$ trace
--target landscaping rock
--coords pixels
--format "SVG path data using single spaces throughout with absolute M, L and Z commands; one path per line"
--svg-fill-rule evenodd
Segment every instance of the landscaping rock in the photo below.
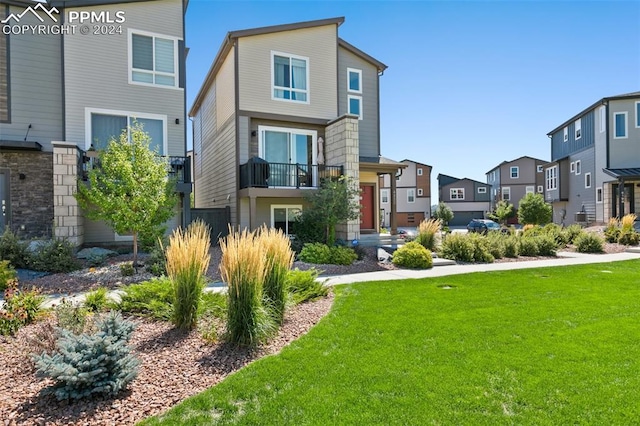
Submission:
M 109 257 L 116 256 L 120 253 L 114 251 L 102 248 L 96 247 L 86 248 L 79 251 L 76 256 L 79 259 L 88 259 L 94 257 Z

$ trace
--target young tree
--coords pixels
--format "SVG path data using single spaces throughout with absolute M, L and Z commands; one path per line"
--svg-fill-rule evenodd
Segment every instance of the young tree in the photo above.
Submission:
M 133 234 L 134 266 L 137 261 L 138 238 L 140 234 L 157 229 L 174 214 L 173 210 L 177 202 L 177 196 L 175 192 L 175 182 L 168 178 L 168 163 L 166 158 L 161 157 L 149 147 L 151 140 L 140 124 L 136 123 L 127 130 L 124 130 L 118 140 L 112 138 L 106 150 L 99 153 L 99 167 L 94 167 L 88 174 L 89 186 L 80 181 L 75 196 L 87 217 L 96 220 L 103 220 L 119 234 Z
M 442 221 L 443 225 L 447 226 L 450 221 L 454 218 L 454 214 L 450 207 L 445 204 L 444 202 L 440 202 L 437 207 L 434 213 L 434 216 Z
M 515 216 L 514 206 L 506 200 L 500 200 L 497 204 L 494 212 L 490 213 L 489 217 L 503 225 L 506 224 L 507 219 L 511 218 L 511 217 Z
M 326 241 L 327 245 L 331 246 L 335 244 L 336 225 L 343 222 L 360 218 L 360 206 L 358 197 L 360 192 L 353 184 L 352 180 L 342 175 L 338 180 L 327 180 L 323 181 L 318 189 L 305 197 L 310 205 L 309 210 L 313 211 L 314 215 L 323 226 L 326 233 Z
M 526 224 L 543 225 L 551 222 L 552 218 L 552 208 L 549 204 L 545 203 L 543 196 L 540 194 L 528 193 L 525 197 L 520 200 L 518 212 L 518 219 L 520 223 L 524 225 Z

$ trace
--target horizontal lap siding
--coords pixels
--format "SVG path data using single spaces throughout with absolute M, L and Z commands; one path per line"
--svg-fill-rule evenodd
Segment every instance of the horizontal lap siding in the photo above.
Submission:
M 610 102 L 609 111 L 610 116 L 609 121 L 610 125 L 608 130 L 610 135 L 609 147 L 610 151 L 610 159 L 609 168 L 636 168 L 640 167 L 640 128 L 636 128 L 636 121 L 635 102 L 640 100 L 640 96 L 639 98 L 628 100 L 618 100 Z M 614 130 L 615 132 L 614 120 L 616 112 L 627 112 L 627 139 L 614 139 Z

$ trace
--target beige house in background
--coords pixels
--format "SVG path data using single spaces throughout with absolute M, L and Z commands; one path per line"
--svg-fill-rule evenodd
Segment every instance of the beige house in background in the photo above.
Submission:
M 383 227 L 390 226 L 391 198 L 391 180 L 396 179 L 396 194 L 397 226 L 406 227 L 417 227 L 421 221 L 431 218 L 431 183 L 430 185 L 432 166 L 406 159 L 401 161 L 406 167 L 399 176 L 384 175 L 380 177 L 380 220 Z
M 193 120 L 193 148 L 196 208 L 230 207 L 232 226 L 254 229 L 264 224 L 290 232 L 292 222 L 304 207 L 304 194 L 317 188 L 324 179 L 347 175 L 361 188 L 362 217 L 338 230 L 340 238 L 350 241 L 362 233 L 377 232 L 380 227 L 379 175 L 395 175 L 405 165 L 380 157 L 379 78 L 387 66 L 338 37 L 338 30 L 344 17 L 228 32 L 189 113 Z

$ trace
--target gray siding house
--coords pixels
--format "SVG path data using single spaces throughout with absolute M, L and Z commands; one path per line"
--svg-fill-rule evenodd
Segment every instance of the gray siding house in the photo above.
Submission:
M 282 229 L 288 233 L 293 220 L 304 207 L 304 193 L 318 187 L 322 180 L 343 174 L 353 179 L 362 191 L 361 201 L 362 213 L 360 221 L 353 221 L 338 230 L 341 238 L 350 241 L 363 233 L 378 232 L 380 226 L 379 175 L 396 173 L 405 165 L 380 157 L 379 78 L 387 66 L 338 37 L 338 28 L 345 18 L 327 19 L 228 32 L 189 113 L 193 120 L 195 203 L 197 208 L 230 208 L 232 225 L 252 229 L 265 225 Z
M 79 179 L 91 164 L 92 152 L 105 148 L 110 138 L 115 137 L 135 121 L 141 123 L 152 138 L 152 146 L 161 155 L 170 157 L 181 182 L 177 191 L 186 202 L 169 225 L 173 226 L 188 220 L 188 200 L 191 189 L 186 150 L 184 16 L 187 0 L 161 0 L 151 1 L 129 0 L 51 0 L 46 3 L 10 0 L 0 5 L 0 25 L 11 26 L 32 22 L 55 29 L 34 34 L 28 31 L 0 36 L 0 108 L 0 201 L 3 205 L 0 230 L 8 226 L 25 238 L 53 236 L 67 238 L 76 244 L 127 241 L 132 237 L 117 235 L 103 223 L 94 222 L 84 218 L 73 196 Z M 80 15 L 92 16 L 88 33 L 81 33 L 77 20 Z
M 397 217 L 397 225 L 404 227 L 417 227 L 421 221 L 431 218 L 431 176 L 432 166 L 406 159 L 401 161 L 406 167 L 399 176 L 384 175 L 380 177 L 380 214 L 381 226 L 390 226 L 391 198 L 391 179 L 396 179 Z
M 563 123 L 548 133 L 551 143 L 551 162 L 545 165 L 545 200 L 553 205 L 554 210 L 553 219 L 555 223 L 566 224 L 580 222 L 604 224 L 611 218 L 619 217 L 640 211 L 640 91 L 621 95 L 603 98 Z
M 442 174 L 438 174 L 439 200 L 449 206 L 455 215 L 449 226 L 465 226 L 473 219 L 484 218 L 490 209 L 491 203 L 491 185 L 467 178 L 461 179 Z
M 515 209 L 518 209 L 520 200 L 528 193 L 544 194 L 544 166 L 548 161 L 526 156 L 509 161 L 504 161 L 486 173 L 487 182 L 491 187 L 491 203 L 490 210 L 494 210 L 497 203 L 502 200 L 508 201 L 513 204 Z

